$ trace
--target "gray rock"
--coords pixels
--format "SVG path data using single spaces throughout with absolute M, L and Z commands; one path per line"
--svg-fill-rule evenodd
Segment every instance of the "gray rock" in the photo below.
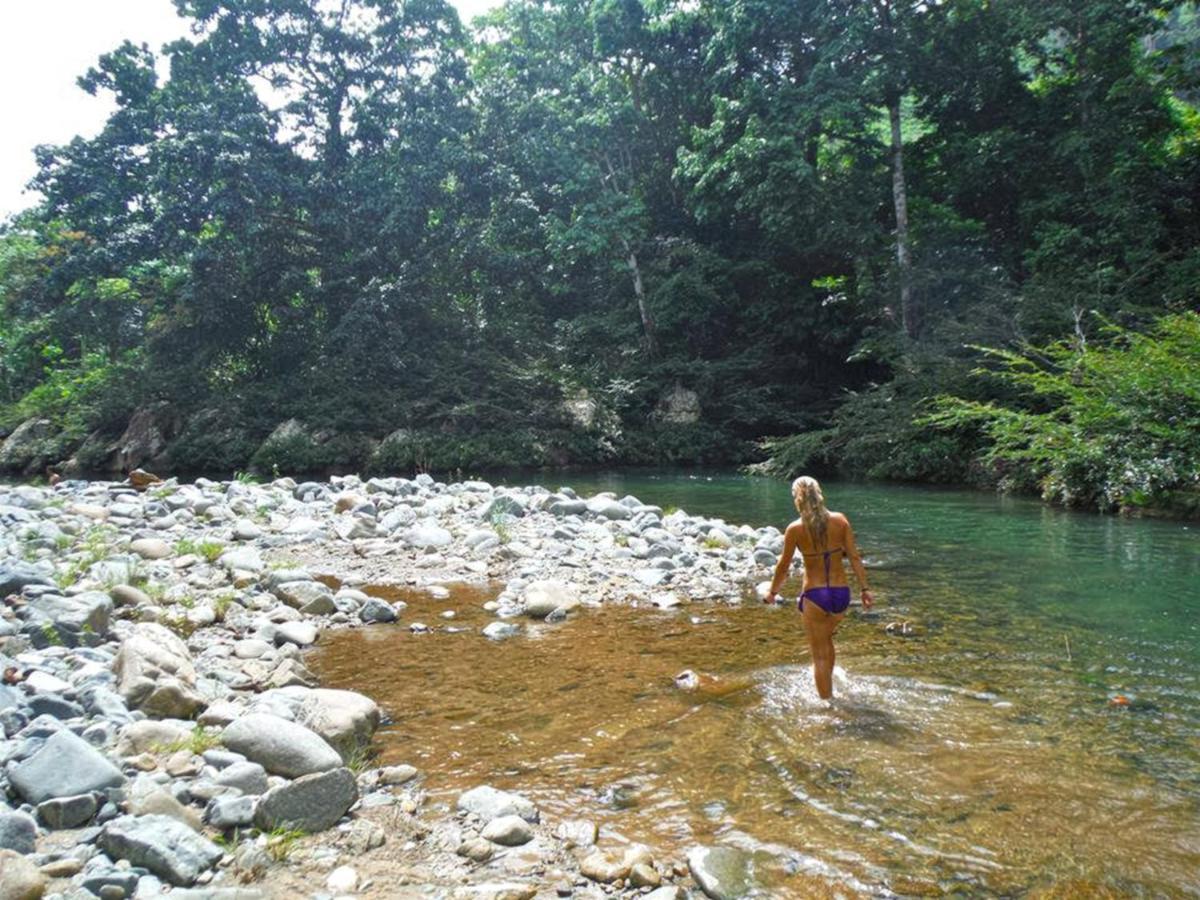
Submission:
M 417 519 L 416 513 L 410 506 L 397 506 L 384 514 L 379 521 L 380 528 L 390 534 L 398 530 L 412 525 Z
M 267 831 L 277 828 L 295 829 L 310 833 L 321 831 L 333 826 L 349 809 L 359 797 L 354 775 L 347 768 L 338 768 L 327 772 L 303 776 L 289 783 L 272 789 L 260 798 L 254 817 L 256 826 Z
M 140 709 L 151 717 L 189 719 L 206 704 L 195 688 L 196 676 L 190 653 L 182 640 L 164 626 L 144 621 L 134 626 L 130 635 L 123 641 L 113 665 L 117 678 L 117 690 L 131 708 Z
M 0 596 L 6 596 L 12 593 L 20 593 L 26 586 L 33 585 L 54 586 L 53 571 L 44 566 L 22 561 L 12 560 L 0 563 Z
M 282 583 L 273 588 L 273 592 L 280 600 L 292 607 L 309 614 L 320 615 L 334 611 L 336 607 L 333 601 L 333 591 L 323 583 L 309 580 Z
M 135 587 L 123 584 L 115 586 L 111 591 L 110 595 L 113 601 L 117 606 L 138 607 L 151 605 L 151 599 L 147 594 Z
M 27 705 L 31 716 L 35 718 L 42 715 L 48 715 L 56 719 L 65 720 L 82 716 L 85 712 L 80 704 L 65 699 L 55 694 L 39 694 L 30 698 Z
M 221 770 L 215 777 L 215 782 L 221 785 L 236 788 L 246 795 L 257 795 L 265 793 L 269 787 L 267 775 L 265 768 L 257 763 L 247 761 L 235 762 Z
M 519 633 L 520 629 L 518 625 L 509 622 L 495 621 L 484 627 L 482 631 L 483 635 L 488 638 L 494 640 L 499 640 L 514 636 Z
M 38 639 L 49 626 L 57 631 L 58 642 L 76 646 L 81 643 L 93 643 L 108 632 L 113 603 L 108 594 L 96 591 L 89 591 L 68 597 L 51 594 L 45 594 L 30 601 L 24 611 L 25 623 L 22 630 L 35 639 L 35 643 L 44 646 Z
M 136 816 L 166 816 L 179 822 L 196 832 L 202 831 L 202 822 L 200 814 L 193 808 L 182 803 L 165 788 L 155 788 L 148 790 L 143 789 L 130 798 L 127 811 Z M 192 782 L 189 791 L 197 786 L 197 782 Z
M 71 796 L 54 798 L 40 803 L 37 808 L 38 818 L 48 827 L 54 829 L 76 828 L 92 820 L 98 810 L 98 803 L 95 795 L 90 793 Z
M 368 597 L 359 611 L 359 617 L 365 623 L 387 623 L 397 620 L 397 614 L 393 606 L 381 599 L 374 597 Z
M 266 587 L 273 591 L 277 586 L 290 582 L 314 581 L 313 577 L 306 569 L 298 568 L 284 568 L 270 571 L 264 579 Z
M 275 631 L 274 642 L 278 646 L 288 643 L 293 643 L 305 647 L 315 643 L 318 638 L 318 628 L 309 622 L 301 621 L 296 622 L 286 622 L 280 625 Z
M 237 541 L 252 541 L 257 539 L 262 536 L 262 530 L 253 522 L 242 518 L 235 523 L 233 534 L 233 539 Z
M 536 824 L 539 820 L 539 813 L 535 805 L 525 797 L 517 794 L 503 791 L 484 785 L 472 789 L 460 795 L 457 801 L 457 808 L 477 815 L 488 822 L 503 816 L 516 815 L 528 822 Z
M 647 587 L 654 587 L 666 580 L 668 576 L 668 572 L 662 569 L 656 568 L 637 569 L 633 573 L 633 578 L 641 584 Z
M 121 785 L 126 780 L 119 770 L 102 754 L 85 741 L 67 729 L 62 729 L 51 735 L 40 749 L 23 761 L 11 766 L 8 771 L 9 782 L 26 801 L 36 805 L 53 798 L 83 794 Z
M 231 828 L 248 826 L 253 823 L 255 810 L 258 800 L 256 796 L 225 796 L 213 797 L 207 804 L 204 815 L 205 821 L 211 826 L 222 830 Z
M 641 900 L 684 900 L 686 894 L 683 888 L 675 885 L 668 885 L 652 891 L 648 894 L 642 896 Z
M 22 854 L 33 853 L 36 847 L 37 827 L 32 817 L 22 812 L 12 811 L 0 812 L 0 849 L 12 850 Z
M 170 891 L 170 900 L 267 900 L 268 895 L 257 889 L 244 887 L 206 887 Z M 261 850 L 251 846 L 246 849 L 264 855 Z M 268 864 L 270 859 L 266 857 Z
M 579 597 L 573 588 L 566 584 L 556 581 L 543 580 L 531 583 L 525 590 L 522 600 L 527 616 L 543 619 L 560 608 L 565 612 L 577 608 L 580 604 Z
M 484 828 L 480 835 L 487 841 L 505 846 L 519 846 L 529 842 L 533 837 L 533 831 L 527 822 L 518 815 L 506 815 L 492 819 Z
M 690 873 L 705 895 L 713 900 L 737 900 L 750 895 L 753 889 L 750 871 L 750 856 L 743 851 L 732 847 L 722 846 L 709 847 L 699 846 L 691 849 L 686 857 Z
M 582 515 L 587 511 L 588 505 L 585 501 L 577 499 L 558 500 L 549 506 L 549 512 L 555 516 L 564 517 L 574 515 Z
M 250 760 L 259 763 L 269 772 L 291 778 L 341 767 L 343 761 L 337 751 L 318 735 L 304 726 L 273 715 L 256 713 L 244 716 L 230 724 L 225 730 L 222 737 L 223 744 L 229 749 L 242 754 Z
M 385 767 L 379 770 L 379 783 L 386 786 L 406 784 L 420 773 L 416 767 L 405 764 L 395 766 Z
M 587 848 L 595 845 L 598 835 L 598 827 L 594 821 L 582 819 L 570 819 L 560 822 L 555 831 L 555 836 L 565 843 L 569 847 Z
M 349 760 L 359 751 L 368 745 L 381 720 L 379 706 L 367 696 L 351 691 L 324 689 L 315 689 L 307 694 L 300 707 L 297 717 L 298 721 L 319 735 L 340 753 L 344 760 Z
M 173 885 L 186 886 L 194 884 L 201 874 L 215 865 L 223 855 L 221 848 L 173 818 L 159 815 L 122 816 L 103 826 L 97 844 L 114 859 L 124 859 L 136 866 L 142 866 Z
M 218 561 L 221 566 L 228 570 L 241 570 L 257 574 L 263 571 L 265 565 L 258 551 L 251 547 L 240 547 L 228 550 L 221 555 Z
M 480 518 L 487 522 L 503 515 L 518 518 L 526 516 L 526 508 L 521 498 L 510 494 L 501 494 L 485 505 L 480 513 Z
M 172 548 L 165 541 L 155 538 L 145 538 L 132 541 L 129 547 L 130 551 L 145 559 L 154 560 L 164 559 L 172 555 Z
M 622 520 L 629 519 L 632 514 L 628 507 L 613 499 L 602 497 L 596 497 L 586 504 L 587 511 L 594 515 L 611 520 Z
M 613 859 L 607 854 L 599 850 L 595 850 L 580 862 L 580 874 L 592 881 L 608 884 L 621 880 L 629 874 L 630 866 L 622 861 Z
M 141 720 L 124 725 L 119 732 L 116 748 L 117 755 L 123 757 L 133 756 L 145 752 L 153 752 L 172 745 L 186 741 L 190 733 L 188 728 L 178 723 L 149 720 Z
M 446 529 L 433 523 L 422 523 L 411 528 L 404 535 L 405 541 L 410 545 L 417 548 L 433 548 L 447 546 L 452 542 L 452 534 Z
M 233 646 L 233 652 L 235 657 L 239 659 L 256 659 L 261 657 L 272 650 L 272 645 L 265 641 L 252 638 L 240 640 L 235 642 Z

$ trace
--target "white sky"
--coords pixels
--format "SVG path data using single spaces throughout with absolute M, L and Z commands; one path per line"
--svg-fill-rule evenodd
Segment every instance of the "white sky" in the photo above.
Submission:
M 23 190 L 36 171 L 32 150 L 36 145 L 65 143 L 78 133 L 89 137 L 98 131 L 112 108 L 107 96 L 90 97 L 74 83 L 103 53 L 114 49 L 125 39 L 147 44 L 157 53 L 163 44 L 188 33 L 185 21 L 177 17 L 171 0 L 0 0 L 0 129 L 0 219 L 31 205 L 38 197 Z M 501 0 L 451 0 L 466 23 Z

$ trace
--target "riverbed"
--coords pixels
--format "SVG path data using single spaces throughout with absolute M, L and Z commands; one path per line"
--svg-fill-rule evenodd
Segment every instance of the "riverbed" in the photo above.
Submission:
M 328 634 L 310 662 L 325 684 L 364 691 L 380 702 L 393 721 L 377 738 L 383 761 L 418 765 L 432 797 L 445 799 L 481 780 L 521 790 L 554 815 L 588 815 L 611 841 L 642 841 L 669 854 L 696 843 L 728 844 L 752 852 L 759 883 L 779 894 L 808 892 L 818 883 L 860 894 L 1035 893 L 1042 890 L 1145 895 L 1200 894 L 1200 560 L 1195 529 L 1185 524 L 1097 517 L 984 494 L 830 483 L 829 504 L 851 515 L 880 603 L 871 616 L 855 607 L 840 633 L 835 705 L 817 699 L 807 665 L 807 648 L 793 608 L 765 608 L 748 594 L 663 610 L 607 604 L 496 644 L 477 635 L 492 617 L 481 608 L 502 586 L 449 584 L 450 598 L 380 587 L 371 591 L 410 603 L 403 620 L 437 624 L 428 634 L 386 625 Z M 737 523 L 782 526 L 793 516 L 784 483 L 740 476 L 652 473 L 550 479 L 550 489 L 565 481 L 585 496 L 600 489 Z M 678 688 L 672 677 L 685 668 L 715 676 L 695 691 Z

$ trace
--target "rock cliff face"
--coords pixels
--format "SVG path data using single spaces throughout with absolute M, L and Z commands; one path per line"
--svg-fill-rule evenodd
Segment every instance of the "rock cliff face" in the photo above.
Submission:
M 673 388 L 662 396 L 655 410 L 654 418 L 662 423 L 683 425 L 694 424 L 699 421 L 701 409 L 697 393 L 676 383 Z
M 50 419 L 32 418 L 19 425 L 0 447 L 0 471 L 30 474 L 40 473 L 44 468 L 57 460 L 59 445 L 57 438 L 59 430 Z
M 180 432 L 181 419 L 171 404 L 163 401 L 136 410 L 122 435 L 110 449 L 105 472 L 126 472 L 134 468 L 161 469 L 166 463 L 167 448 Z

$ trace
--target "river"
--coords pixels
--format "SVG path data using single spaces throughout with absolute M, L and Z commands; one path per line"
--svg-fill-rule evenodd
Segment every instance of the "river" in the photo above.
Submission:
M 1070 513 L 1030 501 L 969 492 L 829 482 L 827 502 L 851 516 L 877 592 L 877 611 L 867 615 L 856 605 L 839 632 L 835 705 L 817 699 L 794 608 L 765 608 L 750 597 L 674 610 L 596 608 L 498 645 L 479 638 L 476 630 L 491 619 L 478 608 L 497 586 L 454 586 L 448 602 L 417 591 L 391 591 L 411 603 L 403 621 L 435 622 L 450 608 L 456 629 L 419 635 L 384 625 L 329 635 L 311 662 L 325 684 L 362 690 L 380 701 L 394 721 L 378 735 L 382 760 L 420 766 L 434 802 L 451 802 L 456 791 L 485 781 L 529 794 L 551 816 L 587 815 L 600 822 L 605 841 L 642 841 L 668 854 L 698 843 L 725 843 L 750 852 L 758 880 L 772 896 L 806 896 L 833 889 L 856 895 L 1198 896 L 1200 891 L 1200 548 L 1195 525 Z M 769 479 L 676 473 L 551 476 L 548 488 L 567 482 L 583 495 L 604 489 L 735 523 L 783 525 L 794 517 L 785 483 Z M 688 692 L 674 687 L 672 676 L 685 667 L 719 676 L 716 689 Z

